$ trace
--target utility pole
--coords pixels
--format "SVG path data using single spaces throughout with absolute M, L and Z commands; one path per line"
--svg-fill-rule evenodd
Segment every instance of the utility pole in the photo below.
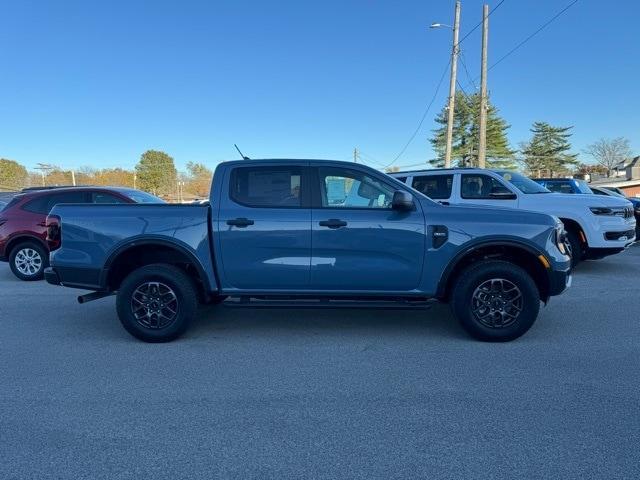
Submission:
M 359 158 L 359 152 L 357 147 L 355 147 L 353 153 L 353 159 L 354 163 L 357 163 Z
M 72 180 L 72 185 L 75 186 L 76 186 L 76 183 L 75 172 L 72 168 L 71 172 Z
M 488 110 L 487 87 L 487 61 L 489 9 L 488 5 L 484 3 L 483 10 L 482 50 L 481 57 L 481 83 L 480 92 L 481 96 L 479 118 L 479 135 L 478 158 L 478 168 L 486 168 L 486 141 L 487 119 Z
M 459 50 L 458 40 L 459 36 L 459 28 L 461 4 L 459 0 L 457 0 L 455 6 L 455 10 L 453 32 L 453 45 L 451 59 L 451 68 L 449 92 L 448 107 L 447 135 L 446 140 L 445 163 L 445 168 L 449 168 L 451 165 L 453 126 L 454 118 L 455 98 L 457 67 L 457 62 Z

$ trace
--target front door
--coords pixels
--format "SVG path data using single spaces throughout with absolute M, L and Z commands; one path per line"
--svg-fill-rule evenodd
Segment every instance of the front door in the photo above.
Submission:
M 218 218 L 217 235 L 218 252 L 220 256 L 223 272 L 219 272 L 224 289 L 228 291 L 238 290 L 271 291 L 283 290 L 287 292 L 309 289 L 311 246 L 311 215 L 308 184 L 305 164 L 286 166 L 262 163 L 258 165 L 235 166 L 226 172 Z
M 311 176 L 314 187 L 314 194 L 312 216 L 312 242 L 311 287 L 316 290 L 347 293 L 360 291 L 409 292 L 418 288 L 422 274 L 425 251 L 425 222 L 421 207 L 418 203 L 413 211 L 398 211 L 391 208 L 392 199 L 396 187 L 384 180 L 384 174 L 376 175 L 364 169 L 327 166 L 313 167 Z
M 478 173 L 463 173 L 460 177 L 459 196 L 461 204 L 462 203 L 513 208 L 518 208 L 518 198 L 516 193 L 499 180 L 490 175 Z

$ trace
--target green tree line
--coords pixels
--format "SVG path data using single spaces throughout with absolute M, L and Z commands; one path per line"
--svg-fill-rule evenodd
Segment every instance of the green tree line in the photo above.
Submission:
M 81 167 L 73 171 L 54 166 L 43 172 L 33 172 L 14 160 L 0 158 L 0 190 L 19 190 L 26 187 L 72 185 L 74 177 L 76 185 L 88 185 L 134 187 L 167 198 L 176 198 L 179 190 L 186 196 L 204 198 L 208 196 L 211 181 L 213 174 L 212 170 L 202 163 L 192 162 L 187 163 L 185 172 L 178 172 L 173 158 L 165 152 L 154 150 L 147 150 L 141 156 L 134 169 Z

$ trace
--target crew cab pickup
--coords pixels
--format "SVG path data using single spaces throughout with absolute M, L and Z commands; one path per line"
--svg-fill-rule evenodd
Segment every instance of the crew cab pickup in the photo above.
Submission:
M 636 223 L 632 204 L 625 199 L 588 194 L 574 195 L 566 193 L 553 193 L 548 189 L 525 176 L 512 171 L 468 168 L 454 168 L 404 172 L 396 172 L 391 175 L 436 201 L 446 205 L 479 205 L 512 208 L 551 214 L 561 219 L 567 232 L 567 246 L 571 252 L 573 267 L 583 259 L 598 259 L 621 252 L 635 241 L 635 231 Z
M 82 302 L 117 293 L 116 305 L 119 318 L 127 332 L 142 340 L 152 342 L 170 341 L 185 332 L 200 303 L 222 303 L 234 307 L 318 308 L 351 307 L 415 309 L 428 307 L 434 300 L 449 302 L 455 316 L 470 335 L 485 341 L 508 341 L 523 335 L 536 320 L 541 303 L 564 291 L 571 284 L 570 259 L 565 250 L 562 222 L 550 215 L 495 208 L 442 206 L 387 175 L 363 165 L 333 161 L 307 160 L 246 160 L 221 163 L 215 171 L 208 205 L 59 205 L 54 208 L 47 222 L 52 253 L 44 276 L 49 283 L 94 291 L 78 298 Z

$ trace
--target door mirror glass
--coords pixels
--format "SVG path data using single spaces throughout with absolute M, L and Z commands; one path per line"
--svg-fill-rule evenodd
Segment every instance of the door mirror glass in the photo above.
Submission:
M 412 195 L 404 191 L 398 190 L 393 193 L 392 208 L 395 210 L 406 211 L 414 209 L 414 203 Z

